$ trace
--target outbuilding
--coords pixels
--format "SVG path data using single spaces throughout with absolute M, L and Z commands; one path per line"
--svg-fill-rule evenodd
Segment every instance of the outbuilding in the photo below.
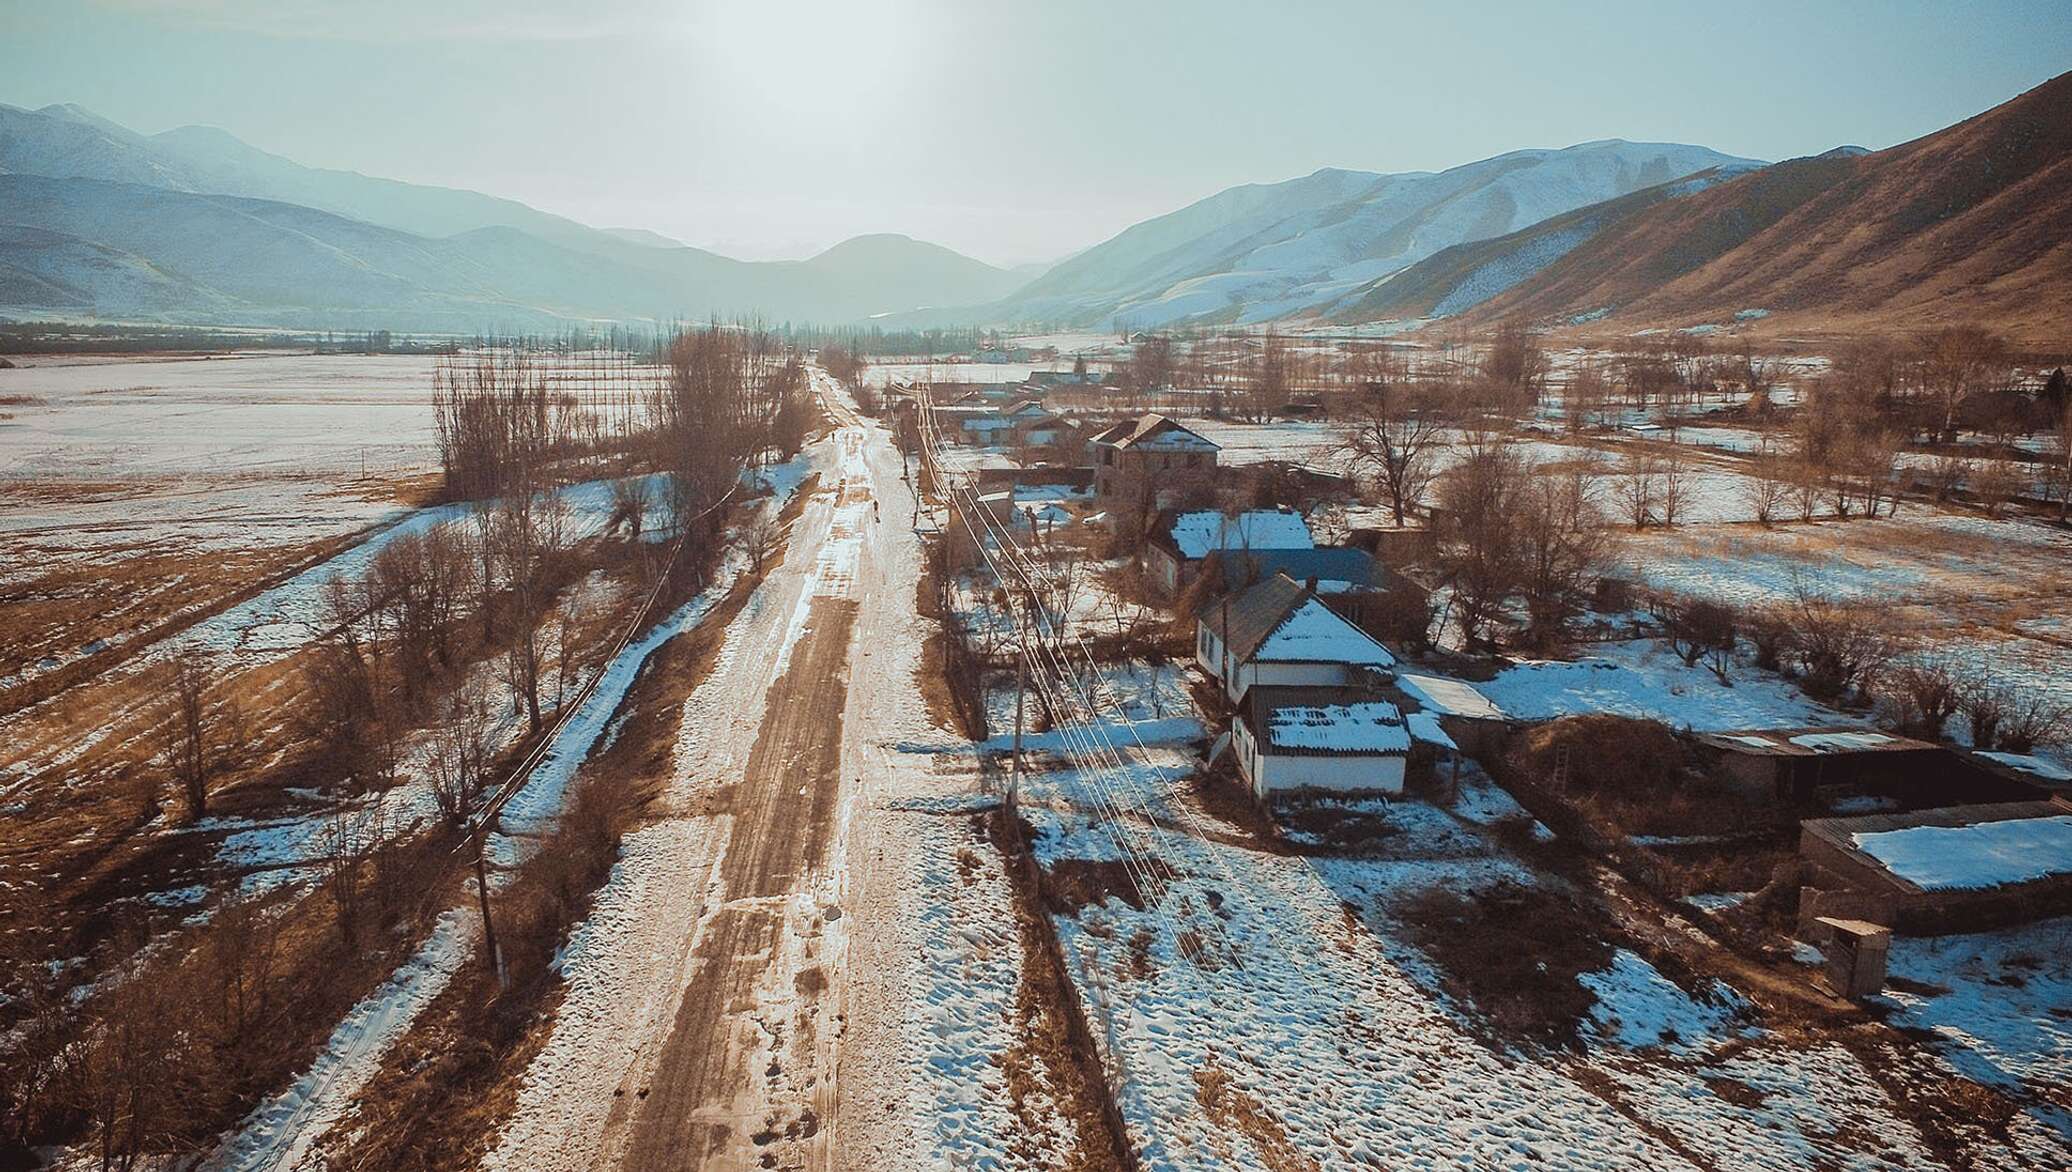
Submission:
M 1800 858 L 1807 875 L 1799 906 L 1802 921 L 1830 915 L 1859 918 L 1914 934 L 1972 931 L 2072 912 L 2072 802 L 2059 799 L 1938 808 L 1903 814 L 1808 820 L 1801 824 Z
M 1266 804 L 1288 797 L 1316 795 L 1401 794 L 1412 736 L 1395 704 L 1338 688 L 1295 688 L 1266 685 L 1251 689 L 1231 741 L 1238 767 L 1255 797 Z

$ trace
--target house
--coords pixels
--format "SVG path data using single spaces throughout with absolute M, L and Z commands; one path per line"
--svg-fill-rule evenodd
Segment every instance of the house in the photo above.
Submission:
M 1321 794 L 1401 794 L 1412 737 L 1396 705 L 1343 688 L 1312 688 L 1263 685 L 1252 688 L 1232 734 L 1232 750 L 1240 772 L 1258 801 L 1269 803 L 1285 797 Z
M 1010 415 L 1013 425 L 1010 432 L 1010 441 L 1018 447 L 1070 447 L 1078 442 L 1079 426 L 1066 417 L 1039 410 L 1035 415 Z
M 1788 807 L 1817 805 L 1829 808 L 1946 805 L 1956 802 L 2030 797 L 2034 791 L 1970 765 L 1941 746 L 1874 729 L 1842 726 L 1712 732 L 1696 737 L 1701 752 L 1720 775 L 1747 798 Z
M 1149 511 L 1190 488 L 1204 487 L 1213 482 L 1219 446 L 1162 414 L 1152 413 L 1119 422 L 1094 433 L 1086 442 L 1096 473 L 1096 491 L 1106 504 Z
M 1927 934 L 1978 930 L 2072 912 L 2072 801 L 2062 799 L 1948 807 L 1911 813 L 1809 820 L 1801 824 L 1800 858 L 1806 878 L 1799 908 L 1801 921 L 1838 916 L 1871 921 L 1904 933 Z
M 1232 703 L 1242 702 L 1248 690 L 1256 685 L 1326 687 L 1358 686 L 1391 675 L 1397 660 L 1388 650 L 1363 631 L 1325 606 L 1306 585 L 1280 574 L 1206 608 L 1197 623 L 1196 660 L 1221 685 Z
M 1231 550 L 1257 553 L 1314 549 L 1315 544 L 1305 517 L 1291 510 L 1251 510 L 1233 515 L 1214 510 L 1169 511 L 1158 518 L 1141 555 L 1145 572 L 1168 593 L 1177 593 L 1194 575 L 1206 557 Z
M 1215 591 L 1241 590 L 1279 574 L 1310 584 L 1318 595 L 1346 595 L 1380 586 L 1383 572 L 1365 550 L 1333 546 L 1318 546 L 1306 549 L 1261 550 L 1246 548 L 1212 551 L 1199 566 L 1216 584 Z M 1183 585 L 1198 574 L 1183 569 L 1181 580 Z
M 935 414 L 939 429 L 946 435 L 961 442 L 984 446 L 994 444 L 1011 432 L 1015 421 L 996 408 L 989 406 L 970 406 L 960 404 L 936 409 Z

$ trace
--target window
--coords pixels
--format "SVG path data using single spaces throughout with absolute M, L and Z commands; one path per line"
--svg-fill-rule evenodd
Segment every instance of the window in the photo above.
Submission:
M 1103 464 L 1111 466 L 1115 463 L 1115 452 L 1113 448 L 1103 449 Z
M 1161 469 L 1169 469 L 1171 466 L 1171 458 L 1169 455 L 1161 458 Z
M 1187 457 L 1187 468 L 1196 468 L 1200 467 L 1201 458 L 1199 453 L 1190 453 Z

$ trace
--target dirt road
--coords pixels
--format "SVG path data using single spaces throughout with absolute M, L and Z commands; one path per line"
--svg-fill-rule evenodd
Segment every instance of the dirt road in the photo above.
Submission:
M 874 547 L 873 457 L 882 476 L 888 441 L 837 400 L 829 408 L 840 426 L 815 454 L 820 483 L 790 533 L 782 564 L 771 570 L 727 632 L 713 672 L 684 705 L 676 756 L 657 821 L 628 835 L 622 862 L 598 898 L 597 914 L 572 939 L 565 966 L 571 990 L 547 1044 L 526 1076 L 516 1116 L 487 1165 L 536 1172 L 573 1168 L 831 1167 L 847 939 L 845 848 L 861 799 L 850 682 L 859 629 L 859 578 L 884 579 Z M 872 588 L 873 605 L 899 592 Z

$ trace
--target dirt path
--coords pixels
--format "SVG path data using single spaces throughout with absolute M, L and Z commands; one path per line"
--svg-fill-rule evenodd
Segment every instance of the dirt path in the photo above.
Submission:
M 858 578 L 875 565 L 873 459 L 883 465 L 885 437 L 831 404 L 838 427 L 814 458 L 821 484 L 790 531 L 783 563 L 770 572 L 729 627 L 712 673 L 687 700 L 656 821 L 628 835 L 620 863 L 567 952 L 568 997 L 545 1046 L 527 1073 L 514 1119 L 485 1165 L 534 1172 L 576 1168 L 831 1167 L 847 938 L 845 840 L 860 809 L 861 769 L 851 770 L 857 732 L 847 719 L 859 626 Z

